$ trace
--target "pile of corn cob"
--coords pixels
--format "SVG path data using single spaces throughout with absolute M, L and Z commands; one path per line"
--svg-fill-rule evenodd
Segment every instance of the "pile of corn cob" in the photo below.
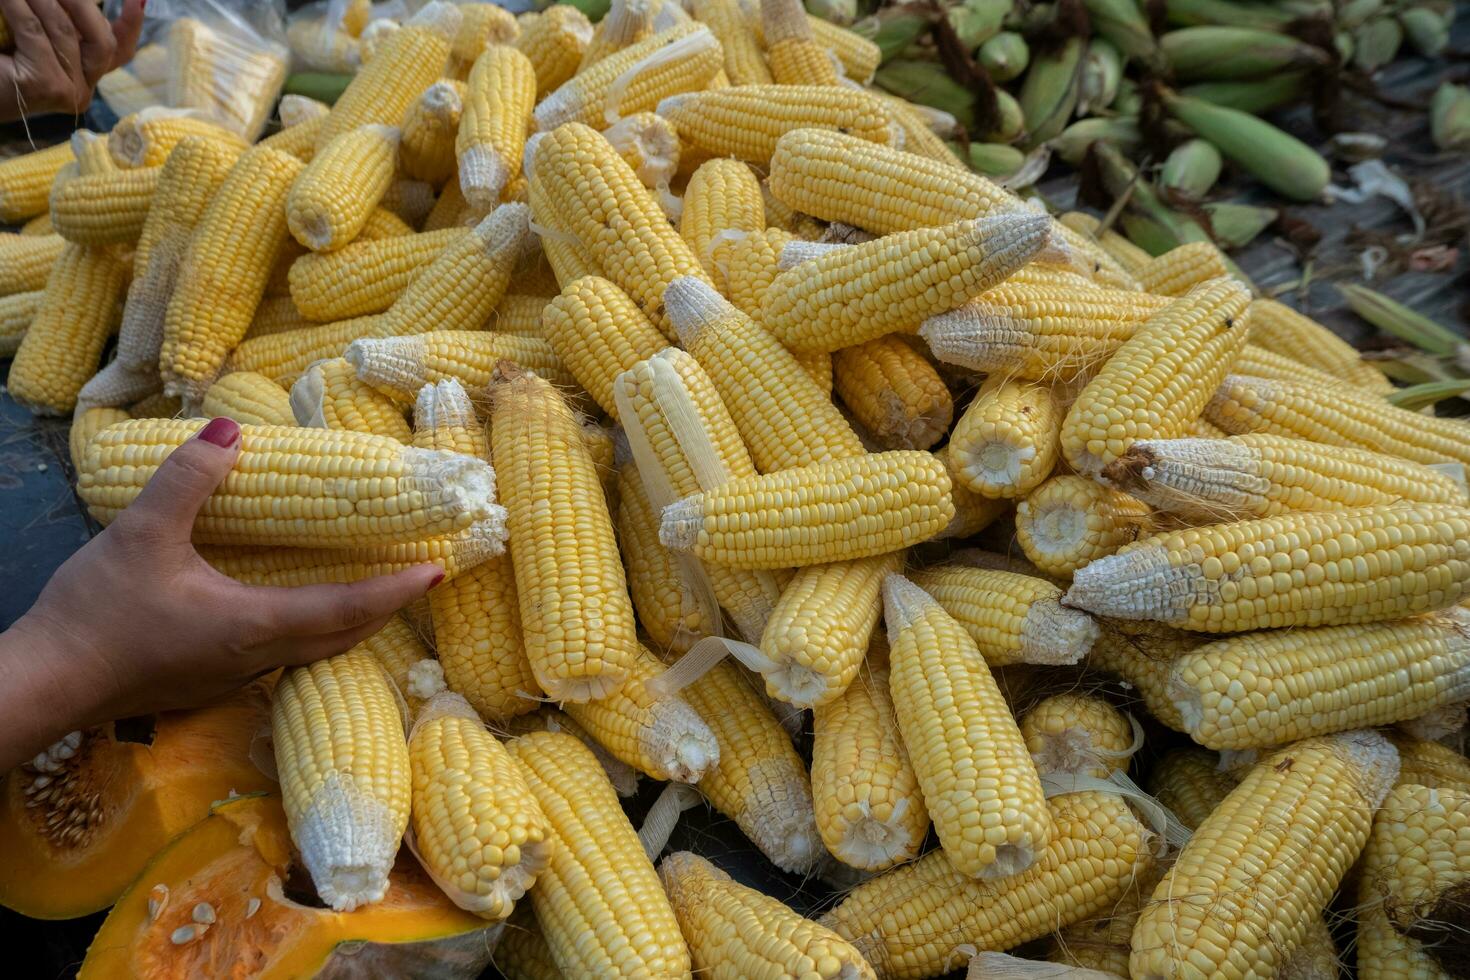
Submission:
M 0 240 L 0 334 L 11 346 L 10 395 L 40 414 L 70 414 L 79 494 L 103 524 L 127 507 L 162 460 L 213 415 L 241 422 L 241 458 L 195 524 L 200 553 L 225 575 L 272 585 L 350 581 L 428 560 L 447 574 L 424 604 L 346 654 L 283 674 L 273 697 L 274 755 L 292 838 L 321 900 L 346 913 L 382 900 L 402 838 L 455 904 L 497 921 L 528 895 L 535 922 L 496 958 L 507 975 L 597 976 L 937 977 L 975 955 L 976 976 L 1025 966 L 987 955 L 1041 939 L 1032 954 L 1131 977 L 1307 976 L 1337 955 L 1322 915 L 1359 855 L 1359 975 L 1433 975 L 1446 951 L 1423 937 L 1469 873 L 1470 761 L 1431 740 L 1460 729 L 1470 685 L 1469 425 L 1390 406 L 1391 382 L 1320 325 L 1236 281 L 1215 246 L 1196 241 L 1155 258 L 1075 213 L 1055 221 L 961 164 L 913 105 L 865 86 L 879 55 L 862 37 L 813 22 L 795 2 L 616 2 L 596 27 L 570 5 L 512 18 L 491 5 L 432 3 L 380 41 L 335 106 L 283 102 L 284 129 L 256 144 L 187 114 L 154 111 L 0 166 L 0 216 L 26 227 Z M 694 799 L 723 812 L 775 867 L 857 885 L 816 922 L 683 851 L 662 856 L 672 816 Z M 1145 734 L 1139 716 L 1203 745 L 1164 756 L 1143 791 L 1125 773 Z M 639 775 L 670 784 L 640 835 L 618 805 Z M 965 547 L 999 535 L 1013 524 L 1016 557 Z M 788 732 L 812 728 L 809 762 Z M 117 356 L 97 370 L 113 329 Z

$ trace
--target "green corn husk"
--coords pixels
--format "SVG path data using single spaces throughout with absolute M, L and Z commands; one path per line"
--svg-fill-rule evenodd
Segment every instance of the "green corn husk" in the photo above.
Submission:
M 1070 38 L 1061 47 L 1035 58 L 1022 84 L 1019 99 L 1026 125 L 1028 147 L 1038 145 L 1058 135 L 1070 120 L 1078 100 L 1081 62 L 1086 43 L 1083 38 Z
M 1099 141 L 1107 142 L 1118 147 L 1125 156 L 1133 156 L 1142 144 L 1142 138 L 1136 117 L 1094 117 L 1077 120 L 1048 142 L 1054 153 L 1062 160 L 1074 166 L 1078 165 L 1092 144 Z
M 977 172 L 989 177 L 1004 177 L 1015 173 L 1025 163 L 1025 155 L 1018 149 L 1012 146 L 994 143 L 984 143 L 976 142 L 970 144 L 968 160 L 970 167 Z
M 349 74 L 343 74 L 312 72 L 297 72 L 288 76 L 283 86 L 282 93 L 306 96 L 331 105 L 340 97 L 354 76 Z
M 579 9 L 591 21 L 595 23 L 601 20 L 607 13 L 610 8 L 611 0 L 560 0 Z
M 1278 218 L 1280 212 L 1273 208 L 1227 202 L 1213 202 L 1202 205 L 1210 220 L 1210 226 L 1218 245 L 1227 250 L 1245 247 Z
M 1164 224 L 1138 212 L 1125 209 L 1119 216 L 1119 223 L 1125 235 L 1129 240 L 1152 256 L 1159 256 L 1185 243 Z
M 856 18 L 858 9 L 857 0 L 804 0 L 805 7 L 809 13 L 829 22 L 842 26 L 850 25 Z
M 1296 101 L 1305 95 L 1308 83 L 1307 72 L 1281 72 L 1268 78 L 1231 81 L 1206 82 L 1185 86 L 1179 90 L 1181 95 L 1253 114 L 1260 114 L 1283 105 Z
M 1019 103 L 1011 94 L 1003 89 L 997 88 L 995 92 L 997 112 L 997 123 L 990 131 L 981 135 L 982 139 L 990 143 L 1013 143 L 1025 134 L 1025 119 Z
M 1235 2 L 1231 0 L 1167 0 L 1165 7 L 1168 23 L 1177 26 L 1226 26 L 1266 30 L 1281 30 L 1292 20 L 1294 15 L 1264 3 Z
M 1458 334 L 1446 327 L 1381 293 L 1357 284 L 1340 284 L 1338 288 L 1354 313 L 1379 329 L 1434 356 L 1462 361 L 1470 347 Z
M 1150 29 L 1147 17 L 1136 0 L 1084 0 L 1094 32 L 1114 44 L 1123 55 L 1148 63 L 1157 60 L 1158 44 Z
M 1123 59 L 1117 48 L 1105 38 L 1094 38 L 1089 44 L 1082 64 L 1079 93 L 1078 113 L 1085 116 L 1090 112 L 1110 106 L 1117 96 L 1122 77 Z
M 1415 7 L 1401 11 L 1398 15 L 1399 22 L 1410 45 L 1420 54 L 1426 57 L 1438 57 L 1448 45 L 1450 38 L 1449 25 L 1441 14 L 1427 7 Z
M 975 98 L 972 93 L 953 79 L 942 65 L 934 62 L 907 60 L 897 60 L 882 65 L 876 72 L 874 81 L 877 86 L 908 101 L 940 110 L 954 116 L 957 122 L 972 131 L 975 126 Z
M 1218 150 L 1207 141 L 1196 138 L 1182 143 L 1173 150 L 1166 159 L 1160 173 L 1159 183 L 1162 188 L 1186 200 L 1196 201 L 1204 197 L 1218 180 L 1223 166 L 1223 160 Z
M 1006 31 L 998 33 L 981 44 L 976 54 L 977 62 L 995 82 L 1005 82 L 1020 76 L 1030 62 L 1029 46 L 1021 35 L 1014 32 Z
M 1097 166 L 1097 172 L 1108 195 L 1115 200 L 1123 195 L 1128 194 L 1128 204 L 1123 213 L 1127 214 L 1129 209 L 1147 218 L 1165 232 L 1175 245 L 1198 241 L 1210 241 L 1209 233 L 1193 219 L 1170 208 L 1163 202 L 1151 184 L 1140 176 L 1137 168 L 1113 143 L 1101 142 L 1094 145 L 1093 156 Z
M 1386 5 L 1384 0 L 1347 0 L 1339 6 L 1336 18 L 1336 23 L 1339 29 L 1351 31 L 1365 23 L 1370 19 L 1382 12 Z
M 1223 155 L 1275 191 L 1294 200 L 1306 201 L 1318 199 L 1330 180 L 1330 169 L 1326 161 L 1310 147 L 1274 126 L 1249 114 L 1176 94 L 1166 90 L 1162 95 L 1167 111 L 1221 151 Z
M 1416 385 L 1431 382 L 1453 381 L 1462 379 L 1446 368 L 1442 360 L 1417 349 L 1403 349 L 1383 353 L 1371 358 L 1373 365 L 1394 381 L 1409 385 Z
M 1177 78 L 1184 81 L 1207 80 L 1235 80 L 1268 76 L 1279 72 L 1325 65 L 1330 59 L 1321 49 L 1287 35 L 1245 28 L 1210 26 L 1180 28 L 1163 35 L 1160 40 L 1160 51 Z
M 1463 397 L 1470 391 L 1470 379 L 1455 379 L 1457 380 L 1428 382 L 1397 390 L 1385 395 L 1385 400 L 1389 403 L 1401 408 L 1412 411 L 1419 411 L 1448 398 Z
M 1142 98 L 1136 82 L 1125 76 L 1120 81 L 1118 92 L 1108 109 L 1112 114 L 1120 116 L 1137 116 L 1142 110 Z
M 1355 43 L 1353 33 L 1348 31 L 1339 31 L 1334 36 L 1334 48 L 1337 53 L 1339 64 L 1346 65 L 1352 61 L 1355 50 Z
M 851 29 L 872 41 L 879 47 L 884 63 L 896 57 L 912 45 L 930 26 L 928 18 L 901 8 L 886 8 L 874 16 L 865 18 L 853 25 Z
M 973 52 L 1003 29 L 1005 18 L 1013 6 L 1011 0 L 966 0 L 966 2 L 948 8 L 945 15 L 958 38 L 967 51 Z
M 1353 63 L 1361 71 L 1372 72 L 1391 62 L 1396 55 L 1404 39 L 1404 31 L 1398 20 L 1393 15 L 1384 15 L 1372 19 L 1353 31 L 1354 46 Z
M 1470 89 L 1446 82 L 1440 85 L 1432 98 L 1430 108 L 1430 123 L 1433 142 L 1440 150 L 1461 150 L 1470 149 Z

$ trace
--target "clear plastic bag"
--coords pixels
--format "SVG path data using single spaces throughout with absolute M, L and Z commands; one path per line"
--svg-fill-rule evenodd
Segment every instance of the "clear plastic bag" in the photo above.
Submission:
M 404 0 L 374 3 L 369 0 L 315 0 L 291 12 L 287 30 L 287 37 L 296 70 L 353 74 L 367 59 L 367 53 L 363 48 L 371 24 L 383 22 L 398 23 L 410 16 L 423 3 Z

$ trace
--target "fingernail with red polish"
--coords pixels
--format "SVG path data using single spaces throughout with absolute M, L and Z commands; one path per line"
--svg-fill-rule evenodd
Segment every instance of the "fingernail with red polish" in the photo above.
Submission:
M 441 570 L 430 582 L 428 588 L 432 589 L 441 583 L 445 577 L 445 573 Z
M 223 448 L 229 448 L 238 440 L 240 433 L 239 425 L 232 419 L 225 417 L 215 417 L 197 434 L 199 438 L 213 445 Z

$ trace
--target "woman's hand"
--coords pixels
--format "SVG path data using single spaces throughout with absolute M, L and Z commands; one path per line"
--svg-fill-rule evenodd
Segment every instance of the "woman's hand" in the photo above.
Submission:
M 119 19 L 109 24 L 92 0 L 0 0 L 0 7 L 13 39 L 13 50 L 0 55 L 0 121 L 15 120 L 25 116 L 51 112 L 78 114 L 90 104 L 94 87 L 102 75 L 132 60 L 142 25 L 145 0 L 125 0 Z
M 280 588 L 243 585 L 212 569 L 197 553 L 189 540 L 196 513 L 234 464 L 239 450 L 239 426 L 229 419 L 216 418 L 169 456 L 134 503 L 101 533 L 61 565 L 32 608 L 0 640 L 0 717 L 36 714 L 27 724 L 0 726 L 0 771 L 67 732 L 89 724 L 204 702 L 278 666 L 302 664 L 339 653 L 378 631 L 397 610 L 426 592 L 444 576 L 439 566 L 425 565 L 351 584 Z

